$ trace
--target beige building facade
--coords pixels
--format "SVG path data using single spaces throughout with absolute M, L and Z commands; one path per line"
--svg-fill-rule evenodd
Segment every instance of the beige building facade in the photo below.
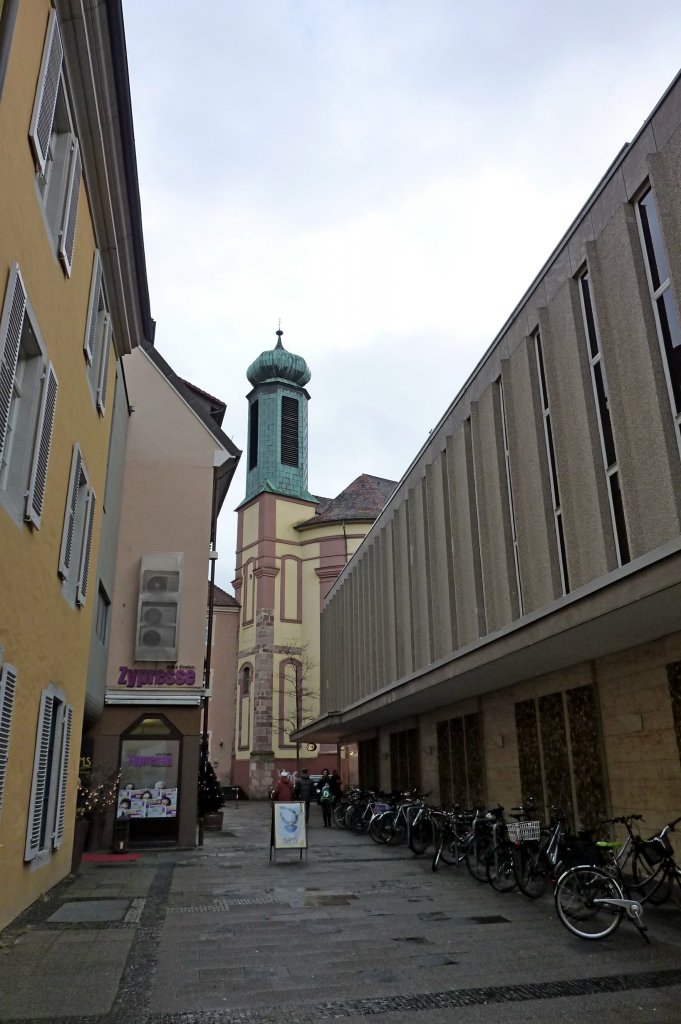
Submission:
M 590 822 L 607 813 L 641 812 L 652 825 L 678 815 L 681 804 L 681 336 L 679 321 L 681 278 L 681 80 L 677 78 L 637 135 L 619 154 L 405 474 L 381 516 L 329 592 L 322 615 L 321 716 L 297 738 L 358 743 L 359 781 L 392 789 L 417 784 L 444 802 L 514 804 L 531 794 L 545 807 L 561 804 L 575 821 Z
M 210 759 L 221 785 L 230 786 L 232 781 L 232 756 L 235 726 L 235 692 L 237 673 L 237 653 L 240 607 L 235 598 L 217 585 L 213 585 L 212 629 L 206 639 L 211 642 L 210 657 L 210 689 L 208 721 Z
M 204 670 L 208 574 L 216 521 L 241 454 L 220 428 L 226 405 L 177 376 L 154 346 L 144 344 L 125 361 L 131 412 L 124 474 L 120 526 L 112 600 L 103 713 L 87 734 L 93 741 L 93 771 L 99 778 L 120 771 L 119 791 L 102 836 L 103 846 L 110 847 L 113 825 L 126 825 L 130 846 L 177 845 L 187 847 L 196 844 L 198 774 L 207 686 Z

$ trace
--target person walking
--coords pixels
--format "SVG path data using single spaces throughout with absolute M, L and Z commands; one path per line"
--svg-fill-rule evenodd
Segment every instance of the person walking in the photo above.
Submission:
M 319 793 L 319 800 L 322 811 L 323 821 L 323 827 L 331 827 L 331 818 L 333 802 L 332 781 L 329 770 L 325 768 L 322 772 L 317 788 Z
M 306 825 L 309 824 L 310 804 L 312 800 L 316 800 L 317 796 L 317 789 L 313 781 L 310 777 L 307 768 L 302 768 L 294 789 L 295 797 L 303 802 L 305 806 L 305 819 Z
M 272 793 L 272 800 L 276 802 L 291 802 L 294 798 L 294 787 L 288 772 L 284 770 L 280 772 L 280 776 L 273 788 Z
M 332 807 L 335 808 L 342 798 L 342 792 L 343 790 L 341 778 L 337 770 L 333 770 L 331 774 Z

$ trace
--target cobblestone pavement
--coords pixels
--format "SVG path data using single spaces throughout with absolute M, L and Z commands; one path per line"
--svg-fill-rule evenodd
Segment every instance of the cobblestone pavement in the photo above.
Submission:
M 307 862 L 288 850 L 269 863 L 269 807 L 262 803 L 228 804 L 222 834 L 207 833 L 205 846 L 198 850 L 148 853 L 135 863 L 87 863 L 0 934 L 0 1021 L 87 1024 L 285 1024 L 342 1019 L 347 1024 L 378 1014 L 384 1023 L 574 1021 L 588 1014 L 603 1024 L 616 1021 L 681 1022 L 681 906 L 647 910 L 651 941 L 647 946 L 627 922 L 608 940 L 591 944 L 574 938 L 557 922 L 550 898 L 533 903 L 518 894 L 499 895 L 454 867 L 431 873 L 429 858 L 414 858 L 406 848 L 386 849 L 342 831 L 322 829 L 318 807 L 314 809 Z

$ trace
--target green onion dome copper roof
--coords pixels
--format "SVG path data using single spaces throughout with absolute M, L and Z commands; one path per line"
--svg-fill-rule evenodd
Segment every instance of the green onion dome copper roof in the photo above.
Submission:
M 250 383 L 255 386 L 271 381 L 282 380 L 301 387 L 308 383 L 311 377 L 311 372 L 305 360 L 300 356 L 289 352 L 283 347 L 282 340 L 283 331 L 279 329 L 276 333 L 279 338 L 274 349 L 263 352 L 257 358 L 247 369 L 246 375 Z

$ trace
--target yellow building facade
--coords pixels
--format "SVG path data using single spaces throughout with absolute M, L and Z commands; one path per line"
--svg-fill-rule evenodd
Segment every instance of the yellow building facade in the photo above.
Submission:
M 130 112 L 109 89 L 115 72 L 127 81 L 120 3 L 106 4 L 77 20 L 64 18 L 65 5 L 39 0 L 21 4 L 6 0 L 0 13 L 0 475 L 0 743 L 0 928 L 70 871 L 81 731 L 90 644 L 97 603 L 96 570 L 119 359 L 151 331 L 136 182 L 124 168 L 123 154 L 133 152 Z

